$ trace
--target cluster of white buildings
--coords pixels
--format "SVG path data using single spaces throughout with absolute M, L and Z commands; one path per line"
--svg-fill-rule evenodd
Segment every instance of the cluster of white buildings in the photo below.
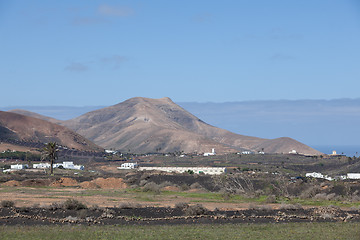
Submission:
M 67 169 L 80 170 L 84 170 L 84 166 L 82 165 L 74 165 L 73 162 L 65 162 L 61 163 L 57 163 L 53 164 L 53 167 L 56 168 L 63 167 L 61 168 Z M 28 169 L 30 165 L 26 164 L 15 164 L 10 166 L 10 169 L 5 170 L 2 172 L 6 172 L 19 170 Z M 46 169 L 51 167 L 50 163 L 39 163 L 37 164 L 33 164 L 33 168 L 36 169 Z
M 323 175 L 322 173 L 314 172 L 310 173 L 306 173 L 305 177 L 310 177 L 314 178 L 325 179 L 330 181 L 338 179 L 339 180 L 344 180 L 348 179 L 351 180 L 355 180 L 360 179 L 360 173 L 347 173 L 346 175 L 342 175 L 334 177 L 334 178 L 327 175 Z
M 28 164 L 14 164 L 16 165 L 11 165 L 11 168 L 9 169 L 16 170 L 20 170 L 29 168 Z
M 333 178 L 328 176 L 329 175 L 324 175 L 321 173 L 315 172 L 311 172 L 313 173 L 306 173 L 305 176 L 308 177 L 323 179 L 325 179 L 331 181 L 333 180 Z

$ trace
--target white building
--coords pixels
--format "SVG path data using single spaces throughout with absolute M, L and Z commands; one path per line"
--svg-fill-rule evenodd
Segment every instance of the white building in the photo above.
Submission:
M 133 169 L 138 167 L 138 164 L 136 163 L 124 163 L 119 167 L 116 168 L 119 169 Z
M 192 171 L 197 174 L 202 173 L 212 175 L 219 175 L 226 172 L 226 168 L 224 167 L 139 167 L 139 170 L 142 171 L 146 170 L 151 171 L 151 170 L 156 171 L 163 171 L 171 173 L 172 172 L 182 173 L 190 171 Z
M 346 178 L 349 179 L 360 179 L 360 173 L 347 173 L 347 174 Z
M 118 151 L 109 150 L 105 150 L 106 153 L 111 154 L 116 154 L 117 152 Z
M 338 155 L 336 151 L 334 150 L 333 149 L 332 154 L 329 154 L 334 156 Z
M 41 169 L 50 168 L 50 163 L 40 163 L 38 164 L 33 164 L 33 168 L 37 168 Z
M 325 179 L 331 181 L 333 180 L 333 178 L 326 175 L 324 175 L 320 173 L 316 172 L 311 172 L 313 173 L 306 173 L 306 175 L 304 176 L 309 177 L 316 178 Z
M 52 167 L 57 168 L 61 166 L 65 169 L 83 170 L 84 170 L 84 166 L 82 165 L 74 165 L 73 162 L 65 162 L 61 163 L 57 163 L 52 165 L 54 166 Z
M 296 150 L 292 150 L 288 153 L 291 154 L 297 154 L 297 151 Z
M 248 151 L 242 151 L 241 154 L 248 155 L 253 153 L 254 152 Z M 239 152 L 238 154 L 240 154 Z
M 213 148 L 212 147 L 212 152 L 210 153 L 204 153 L 204 156 L 209 156 L 216 155 L 215 149 Z
M 27 169 L 29 167 L 28 164 L 14 164 L 16 165 L 11 165 L 11 169 L 16 170 Z

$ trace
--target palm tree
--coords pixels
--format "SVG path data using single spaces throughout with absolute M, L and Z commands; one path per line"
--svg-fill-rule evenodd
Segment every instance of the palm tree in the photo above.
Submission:
M 50 142 L 46 144 L 43 150 L 44 151 L 43 154 L 44 154 L 43 157 L 46 158 L 50 159 L 51 162 L 50 167 L 50 174 L 53 175 L 53 166 L 54 162 L 57 158 L 58 147 L 56 142 Z

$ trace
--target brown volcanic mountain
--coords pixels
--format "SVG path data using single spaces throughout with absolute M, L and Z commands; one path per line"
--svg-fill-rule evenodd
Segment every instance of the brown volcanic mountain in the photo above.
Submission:
M 168 98 L 157 99 L 141 98 L 140 97 L 130 99 L 116 105 L 90 112 L 71 120 L 65 121 L 64 125 L 70 128 L 101 146 L 121 150 L 141 153 L 154 152 L 172 152 L 176 151 L 193 152 L 208 152 L 214 147 L 218 153 L 231 152 L 246 149 L 257 151 L 264 149 L 265 152 L 272 153 L 287 153 L 293 149 L 300 153 L 307 154 L 321 154 L 321 153 L 295 140 L 289 138 L 265 139 L 240 135 L 207 124 L 174 103 Z
M 0 138 L 2 142 L 7 142 L 16 143 L 17 141 L 22 142 L 40 142 L 45 143 L 54 141 L 63 146 L 84 151 L 102 151 L 103 149 L 68 128 L 44 120 L 15 113 L 0 111 Z

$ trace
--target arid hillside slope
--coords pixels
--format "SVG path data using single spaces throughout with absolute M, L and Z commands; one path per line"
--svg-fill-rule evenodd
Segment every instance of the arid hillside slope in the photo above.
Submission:
M 15 109 L 7 111 L 10 112 L 15 113 L 23 115 L 40 119 L 45 120 L 52 123 L 59 124 L 61 125 L 63 121 L 50 117 L 39 114 L 34 112 L 21 109 Z
M 321 153 L 291 138 L 265 139 L 241 135 L 230 132 L 210 125 L 202 121 L 173 102 L 169 98 L 153 99 L 136 97 L 115 105 L 87 113 L 81 116 L 64 122 L 63 124 L 96 143 L 105 148 L 109 148 L 140 153 L 155 152 L 172 152 L 176 151 L 193 152 L 207 152 L 214 148 L 219 153 L 238 151 L 246 149 L 254 151 L 258 151 L 263 150 L 269 153 L 287 153 L 292 150 L 296 150 L 298 153 L 316 155 Z
M 237 151 L 232 148 L 193 131 L 187 127 L 190 124 L 195 124 L 191 121 L 201 121 L 182 109 L 167 98 L 160 99 L 132 98 L 119 104 L 87 113 L 77 118 L 70 120 L 64 122 L 64 125 L 70 128 L 101 146 L 109 149 L 110 148 L 139 153 L 158 152 L 172 152 L 176 151 L 193 152 L 209 152 L 213 148 L 220 152 L 232 152 Z M 183 119 L 189 122 L 182 122 Z
M 45 143 L 54 141 L 63 146 L 84 151 L 102 151 L 103 149 L 92 142 L 71 130 L 63 126 L 49 122 L 44 120 L 15 113 L 0 111 L 0 136 L 1 142 L 9 142 L 16 145 L 16 142 L 20 142 L 24 143 L 28 142 L 37 143 L 35 142 Z

